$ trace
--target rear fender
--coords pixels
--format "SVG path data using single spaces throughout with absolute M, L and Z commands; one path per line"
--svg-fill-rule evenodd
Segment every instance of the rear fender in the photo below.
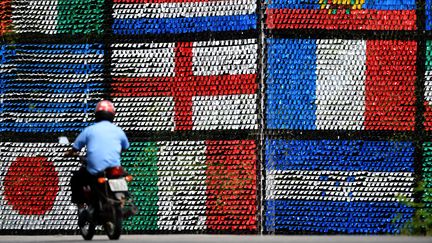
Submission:
M 126 194 L 122 192 L 118 192 L 114 193 L 114 196 L 117 200 L 122 201 L 126 200 Z

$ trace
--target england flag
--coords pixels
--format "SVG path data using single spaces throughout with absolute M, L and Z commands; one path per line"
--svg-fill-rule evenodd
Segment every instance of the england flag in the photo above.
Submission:
M 116 122 L 126 129 L 135 130 L 211 130 L 234 129 L 256 129 L 258 125 L 257 112 L 257 44 L 255 39 L 166 43 L 125 43 L 113 44 L 112 65 L 112 74 L 114 81 L 112 85 L 114 101 L 119 110 Z

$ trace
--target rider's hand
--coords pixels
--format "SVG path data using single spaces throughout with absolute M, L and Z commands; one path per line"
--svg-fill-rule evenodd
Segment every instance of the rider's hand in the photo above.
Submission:
M 76 157 L 78 156 L 78 152 L 72 149 L 71 149 L 67 151 L 66 151 L 64 155 L 66 157 Z

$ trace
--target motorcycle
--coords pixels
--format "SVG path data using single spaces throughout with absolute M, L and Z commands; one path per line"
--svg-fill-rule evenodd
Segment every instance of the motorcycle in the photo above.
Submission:
M 128 182 L 132 181 L 132 176 L 127 173 L 121 166 L 116 167 L 112 167 L 97 175 L 96 182 L 83 188 L 85 197 L 87 202 L 85 208 L 78 214 L 78 224 L 82 237 L 86 240 L 91 240 L 95 234 L 96 226 L 101 225 L 104 227 L 106 233 L 110 240 L 115 240 L 119 239 L 122 231 L 122 221 L 127 218 L 137 213 L 137 208 L 134 204 L 128 191 L 127 181 Z
M 120 166 L 108 168 L 95 176 L 89 185 L 84 186 L 83 190 L 86 203 L 84 209 L 79 212 L 78 219 L 78 224 L 80 233 L 85 240 L 91 240 L 95 234 L 96 230 L 96 226 L 100 225 L 104 227 L 106 233 L 110 240 L 115 240 L 119 239 L 122 231 L 122 221 L 127 218 L 136 214 L 138 209 L 134 204 L 128 189 L 127 183 L 134 179 Z M 59 144 L 69 144 L 67 137 L 59 137 Z M 86 167 L 86 159 L 76 153 L 83 167 Z

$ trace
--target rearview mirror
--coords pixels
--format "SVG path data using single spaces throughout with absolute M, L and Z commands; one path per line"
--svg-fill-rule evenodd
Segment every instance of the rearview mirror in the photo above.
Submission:
M 69 145 L 70 143 L 67 137 L 63 136 L 59 137 L 58 136 L 59 144 L 65 145 Z

